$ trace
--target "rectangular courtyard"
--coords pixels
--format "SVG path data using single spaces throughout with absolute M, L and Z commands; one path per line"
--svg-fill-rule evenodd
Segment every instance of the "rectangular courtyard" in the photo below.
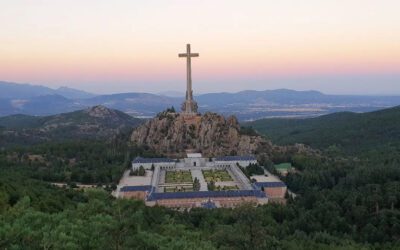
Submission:
M 207 183 L 212 182 L 224 182 L 233 181 L 232 177 L 230 175 L 227 170 L 223 169 L 219 169 L 217 170 L 204 170 L 202 171 L 204 178 L 205 179 Z
M 190 171 L 184 170 L 180 170 L 176 171 L 166 171 L 165 178 L 165 182 L 166 184 L 175 183 L 177 184 L 182 183 L 192 183 L 192 176 Z

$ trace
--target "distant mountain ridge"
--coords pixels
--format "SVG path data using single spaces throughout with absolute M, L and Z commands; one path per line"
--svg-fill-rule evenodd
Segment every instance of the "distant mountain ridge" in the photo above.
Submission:
M 81 99 L 95 97 L 96 95 L 85 91 L 79 90 L 76 89 L 63 86 L 55 90 L 56 92 L 56 94 L 63 96 L 70 99 Z
M 0 81 L 0 99 L 10 99 L 27 98 L 31 98 L 40 96 L 51 95 L 59 95 L 71 99 L 87 98 L 94 97 L 95 95 L 84 91 L 71 88 L 67 87 L 61 87 L 57 89 L 53 89 L 48 87 L 38 85 L 24 84 L 8 82 Z
M 199 111 L 203 113 L 210 111 L 219 113 L 225 116 L 234 115 L 241 121 L 252 120 L 268 117 L 312 117 L 342 111 L 366 112 L 400 105 L 400 96 L 367 96 L 345 95 L 327 95 L 317 91 L 297 91 L 285 89 L 259 91 L 247 90 L 234 93 L 211 93 L 194 96 L 199 105 Z M 174 97 L 163 94 L 140 93 L 136 92 L 101 95 L 95 95 L 85 92 L 64 87 L 56 90 L 41 86 L 0 82 L 0 116 L 15 114 L 40 115 L 51 115 L 79 110 L 98 105 L 102 105 L 112 109 L 117 109 L 136 117 L 150 118 L 169 107 L 174 106 L 176 110 L 180 110 L 184 97 Z

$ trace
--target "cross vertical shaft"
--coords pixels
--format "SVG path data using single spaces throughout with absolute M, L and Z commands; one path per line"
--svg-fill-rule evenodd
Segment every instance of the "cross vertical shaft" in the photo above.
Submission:
M 187 58 L 187 91 L 186 95 L 188 100 L 192 100 L 193 99 L 192 92 L 192 85 L 191 68 L 191 58 L 190 54 L 191 54 L 190 48 L 190 44 L 187 44 L 187 55 L 189 55 L 185 58 Z
M 182 106 L 182 109 L 185 113 L 192 114 L 197 112 L 197 104 L 193 99 L 192 83 L 191 70 L 191 57 L 197 57 L 200 55 L 197 53 L 191 53 L 190 44 L 186 44 L 186 53 L 182 53 L 177 56 L 182 57 L 186 57 L 187 71 L 187 82 L 186 99 Z

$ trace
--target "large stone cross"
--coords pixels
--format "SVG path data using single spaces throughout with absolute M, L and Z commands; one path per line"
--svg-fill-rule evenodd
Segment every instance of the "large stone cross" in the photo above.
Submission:
M 182 106 L 182 110 L 186 113 L 197 113 L 197 104 L 193 99 L 192 83 L 191 72 L 191 58 L 193 57 L 197 57 L 200 55 L 197 53 L 191 53 L 190 44 L 187 44 L 187 49 L 186 53 L 181 53 L 177 56 L 182 57 L 186 57 L 187 61 L 187 82 L 186 99 Z

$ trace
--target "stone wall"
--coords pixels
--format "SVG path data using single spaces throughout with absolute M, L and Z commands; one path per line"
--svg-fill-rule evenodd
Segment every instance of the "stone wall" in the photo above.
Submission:
M 121 192 L 120 195 L 121 193 L 120 197 L 123 198 L 134 199 L 145 200 L 146 197 L 148 193 L 147 191 L 130 191 L 128 192 Z
M 264 191 L 266 194 L 268 198 L 284 198 L 287 188 L 288 187 L 264 187 Z
M 207 199 L 201 198 L 189 198 L 187 199 L 165 199 L 156 201 L 157 206 L 158 205 L 163 206 L 171 208 L 190 208 L 199 207 L 202 203 L 207 201 Z M 255 205 L 259 203 L 256 197 L 219 197 L 217 198 L 213 198 L 212 201 L 216 203 L 219 207 L 224 207 L 231 208 L 236 207 L 240 205 L 247 204 L 251 204 Z

